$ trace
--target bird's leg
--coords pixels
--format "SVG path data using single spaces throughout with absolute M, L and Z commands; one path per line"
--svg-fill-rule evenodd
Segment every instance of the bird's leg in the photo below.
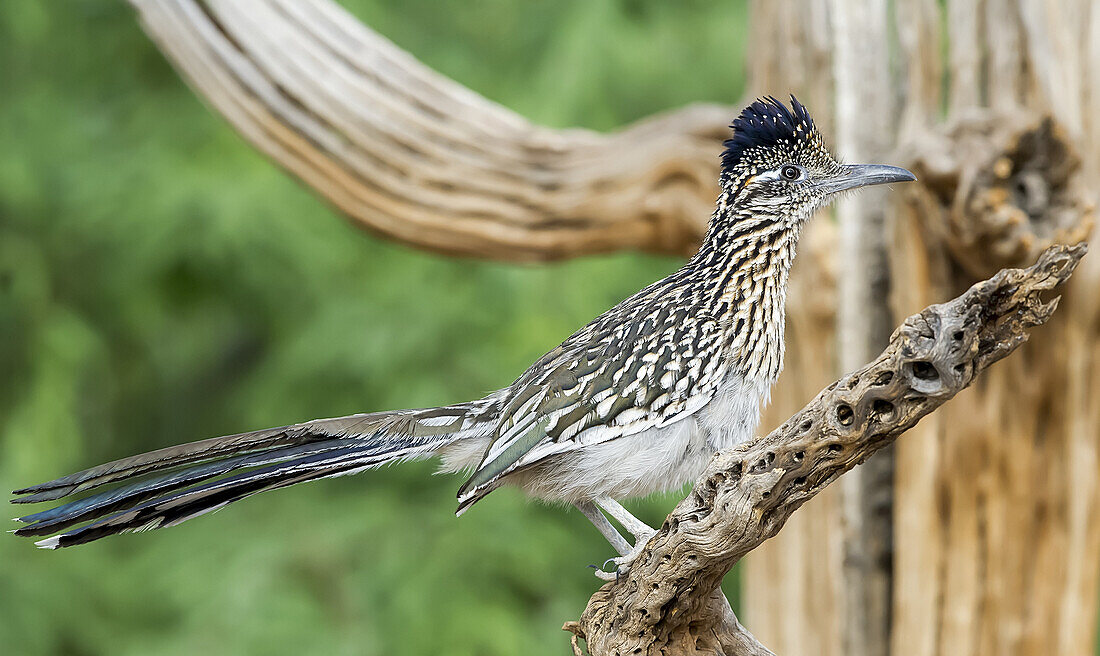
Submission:
M 657 531 L 631 514 L 626 508 L 610 497 L 602 497 L 595 500 L 595 504 L 604 510 L 635 538 L 635 548 L 646 543 Z
M 652 536 L 656 534 L 656 530 L 635 517 L 620 504 L 609 497 L 602 497 L 594 500 L 594 505 L 606 512 L 636 538 L 634 546 L 625 550 L 617 549 L 621 556 L 607 560 L 604 564 L 614 563 L 616 567 L 614 571 L 597 570 L 596 576 L 605 580 L 613 580 L 626 571 L 630 564 L 636 559 Z M 600 513 L 602 520 L 607 521 Z
M 592 501 L 584 501 L 575 505 L 608 541 L 615 550 L 621 555 L 625 555 L 631 551 L 631 546 L 624 537 L 620 534 Z

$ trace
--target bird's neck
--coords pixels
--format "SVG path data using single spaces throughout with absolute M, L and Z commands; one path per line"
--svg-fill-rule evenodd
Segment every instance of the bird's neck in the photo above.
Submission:
M 723 194 L 701 249 L 688 265 L 706 284 L 702 310 L 720 322 L 723 334 L 723 356 L 728 366 L 750 381 L 770 385 L 775 382 L 782 367 L 786 293 L 789 275 L 799 235 L 799 222 L 772 215 L 762 215 L 739 207 Z

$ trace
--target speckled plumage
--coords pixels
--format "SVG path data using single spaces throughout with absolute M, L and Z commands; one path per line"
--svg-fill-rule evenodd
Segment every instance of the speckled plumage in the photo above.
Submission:
M 639 468 L 647 485 L 632 486 L 629 497 L 675 488 L 697 475 L 703 465 L 695 455 L 699 441 L 708 452 L 746 440 L 756 427 L 760 404 L 782 368 L 785 292 L 801 226 L 821 201 L 815 194 L 797 195 L 787 182 L 766 177 L 768 172 L 788 162 L 828 176 L 839 170 L 804 107 L 793 100 L 793 111 L 772 98 L 755 102 L 733 122 L 734 138 L 727 141 L 723 157 L 722 192 L 701 249 L 680 270 L 635 294 L 569 337 L 564 343 L 534 364 L 506 391 L 497 427 L 484 458 L 459 495 L 460 511 L 514 473 L 534 467 L 537 475 L 515 477 L 539 497 L 576 502 L 585 497 L 615 496 L 631 463 L 610 457 L 588 464 L 605 472 L 603 482 L 583 471 L 565 455 L 613 440 L 627 440 L 640 452 L 659 450 L 669 440 L 685 442 L 680 457 L 668 453 L 660 466 Z M 716 436 L 696 420 L 684 421 L 710 405 L 723 385 L 739 392 L 720 397 L 721 402 L 736 405 L 750 421 Z M 579 490 L 568 479 L 593 480 L 593 484 Z
M 117 533 L 173 525 L 250 495 L 309 480 L 348 474 L 398 460 L 440 456 L 446 471 L 473 471 L 459 493 L 459 514 L 499 485 L 516 485 L 537 498 L 576 504 L 622 553 L 625 542 L 595 506 L 599 506 L 642 541 L 649 531 L 613 500 L 676 488 L 698 475 L 714 451 L 751 438 L 770 389 L 782 368 L 786 285 L 803 223 L 836 192 L 862 185 L 913 179 L 910 173 L 891 167 L 843 167 L 829 154 L 806 109 L 793 98 L 790 109 L 772 97 L 752 103 L 733 123 L 734 134 L 722 155 L 721 193 L 700 250 L 680 270 L 634 294 L 588 324 L 537 361 L 512 384 L 477 401 L 439 408 L 393 411 L 322 420 L 193 443 L 122 460 L 19 491 L 19 502 L 51 500 L 136 477 L 141 480 L 25 517 L 21 535 L 58 535 L 38 543 L 50 548 L 78 544 Z

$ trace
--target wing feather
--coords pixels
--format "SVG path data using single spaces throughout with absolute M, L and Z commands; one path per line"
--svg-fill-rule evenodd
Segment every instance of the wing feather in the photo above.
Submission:
M 460 513 L 499 484 L 501 477 L 533 465 L 551 456 L 668 424 L 700 410 L 714 394 L 718 384 L 715 342 L 720 325 L 691 304 L 691 299 L 665 298 L 663 289 L 653 285 L 573 335 L 530 368 L 511 386 L 492 442 L 478 468 L 459 491 Z

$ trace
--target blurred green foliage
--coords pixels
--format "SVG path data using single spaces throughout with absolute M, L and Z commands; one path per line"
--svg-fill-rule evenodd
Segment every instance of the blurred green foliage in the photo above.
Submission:
M 0 15 L 0 483 L 5 491 L 121 456 L 214 435 L 360 411 L 435 405 L 473 398 L 511 381 L 526 365 L 596 314 L 679 265 L 676 260 L 622 253 L 539 268 L 439 258 L 380 241 L 356 229 L 251 149 L 184 86 L 121 2 L 5 3 Z M 611 550 L 579 513 L 530 503 L 512 490 L 497 491 L 460 520 L 453 518 L 456 478 L 432 475 L 432 463 L 417 463 L 262 496 L 180 527 L 47 553 L 11 536 L 0 539 L 0 643 L 5 654 L 562 654 L 568 645 L 560 624 L 577 616 L 597 582 L 585 565 L 603 561 Z M 428 64 L 493 99 L 547 125 L 610 129 L 659 110 L 701 100 L 732 103 L 741 96 L 745 3 L 571 0 L 562 2 L 362 0 L 346 4 L 356 15 Z M 671 496 L 632 504 L 644 519 L 657 523 L 676 501 Z

